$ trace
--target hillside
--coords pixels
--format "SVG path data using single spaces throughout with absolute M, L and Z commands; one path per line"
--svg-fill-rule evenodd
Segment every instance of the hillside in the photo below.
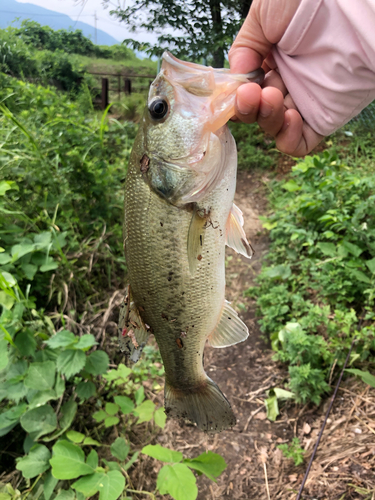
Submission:
M 94 40 L 95 36 L 95 30 L 93 26 L 81 21 L 76 22 L 68 16 L 39 6 L 28 3 L 19 3 L 14 0 L 8 0 L 0 3 L 0 28 L 3 29 L 11 25 L 18 27 L 21 25 L 22 20 L 29 19 L 36 21 L 42 25 L 47 25 L 55 30 L 62 29 L 70 30 L 74 25 L 74 30 L 81 30 L 85 36 Z M 97 29 L 97 43 L 100 45 L 111 45 L 118 44 L 119 41 L 104 31 Z

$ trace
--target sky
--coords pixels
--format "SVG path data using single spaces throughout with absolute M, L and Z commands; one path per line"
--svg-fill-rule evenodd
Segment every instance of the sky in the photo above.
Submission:
M 95 21 L 94 17 L 96 12 L 97 20 L 97 28 L 102 30 L 108 33 L 121 42 L 124 38 L 132 38 L 140 41 L 151 42 L 156 42 L 156 36 L 151 33 L 130 33 L 126 28 L 124 24 L 117 21 L 115 17 L 108 15 L 111 8 L 115 8 L 119 1 L 123 4 L 124 0 L 111 0 L 107 9 L 103 5 L 103 0 L 80 0 L 76 1 L 72 0 L 16 0 L 20 3 L 31 3 L 47 9 L 69 15 L 74 21 L 79 20 L 95 27 Z

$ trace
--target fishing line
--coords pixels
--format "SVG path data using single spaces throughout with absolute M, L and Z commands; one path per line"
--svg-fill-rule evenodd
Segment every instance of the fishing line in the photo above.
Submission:
M 354 338 L 352 342 L 339 378 L 333 395 L 329 406 L 321 429 L 307 468 L 299 491 L 296 500 L 301 500 L 301 496 L 311 468 L 313 462 L 319 445 L 330 413 L 338 391 L 345 370 L 348 362 L 350 358 L 351 353 L 357 338 Z M 359 322 L 358 327 L 358 331 L 360 331 L 362 326 L 363 316 Z

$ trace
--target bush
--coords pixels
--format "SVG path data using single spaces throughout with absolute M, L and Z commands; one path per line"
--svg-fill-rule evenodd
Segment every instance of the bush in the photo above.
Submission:
M 353 359 L 375 361 L 375 327 L 374 322 L 375 276 L 375 183 L 373 172 L 359 167 L 352 169 L 340 161 L 335 153 L 326 152 L 318 156 L 307 157 L 296 165 L 288 181 L 273 181 L 270 191 L 274 213 L 264 221 L 264 227 L 270 230 L 271 245 L 266 264 L 259 277 L 259 288 L 250 289 L 247 293 L 256 297 L 261 317 L 260 321 L 262 330 L 270 335 L 273 347 L 277 352 L 276 359 L 289 363 L 290 385 L 299 400 L 318 402 L 322 393 L 328 389 L 327 380 L 333 362 L 341 367 L 354 335 L 359 339 Z M 365 322 L 361 331 L 357 332 L 359 318 L 363 318 Z

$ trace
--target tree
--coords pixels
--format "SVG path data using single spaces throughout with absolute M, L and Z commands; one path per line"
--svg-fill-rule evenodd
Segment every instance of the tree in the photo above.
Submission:
M 223 67 L 225 55 L 249 10 L 252 0 L 134 0 L 133 4 L 125 8 L 120 5 L 109 12 L 127 24 L 133 33 L 139 28 L 158 35 L 158 43 L 154 45 L 147 43 L 138 42 L 132 39 L 124 40 L 124 43 L 131 45 L 133 49 L 144 51 L 150 55 L 160 56 L 164 49 L 169 49 L 177 56 L 193 60 L 208 59 L 214 67 Z M 104 0 L 107 4 L 110 0 Z

